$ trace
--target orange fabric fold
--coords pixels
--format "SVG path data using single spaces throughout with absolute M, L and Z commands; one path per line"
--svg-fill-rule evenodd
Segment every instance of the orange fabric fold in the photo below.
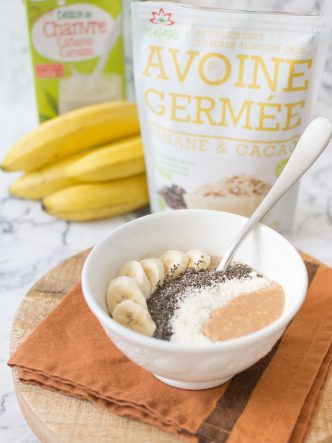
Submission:
M 246 443 L 299 443 L 303 441 L 321 389 L 331 363 L 332 319 L 332 270 L 321 265 L 313 278 L 305 303 L 285 333 L 278 345 L 262 360 L 224 385 L 213 389 L 201 391 L 189 391 L 177 389 L 165 385 L 127 359 L 113 344 L 87 306 L 82 295 L 80 284 L 76 285 L 30 335 L 11 358 L 8 364 L 19 369 L 21 380 L 91 401 L 98 406 L 107 408 L 114 413 L 139 419 L 173 433 L 189 441 L 204 443 L 211 442 Z

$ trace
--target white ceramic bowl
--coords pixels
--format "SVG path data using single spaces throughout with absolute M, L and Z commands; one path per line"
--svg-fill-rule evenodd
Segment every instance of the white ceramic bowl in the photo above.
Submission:
M 302 259 L 294 247 L 283 236 L 263 225 L 258 225 L 241 246 L 235 259 L 247 263 L 284 287 L 286 298 L 285 308 L 281 317 L 270 325 L 252 334 L 238 338 L 217 343 L 194 345 L 182 345 L 144 336 L 130 330 L 114 321 L 107 312 L 105 296 L 110 279 L 115 277 L 120 268 L 126 261 L 151 256 L 156 256 L 168 249 L 186 250 L 190 248 L 200 248 L 214 255 L 222 255 L 232 238 L 247 219 L 241 216 L 218 211 L 204 210 L 178 210 L 149 215 L 135 220 L 116 229 L 94 247 L 84 265 L 82 276 L 82 286 L 86 302 L 113 342 L 127 357 L 162 381 L 173 386 L 186 389 L 204 389 L 213 387 L 223 383 L 255 363 L 270 351 L 302 304 L 307 290 L 307 272 Z

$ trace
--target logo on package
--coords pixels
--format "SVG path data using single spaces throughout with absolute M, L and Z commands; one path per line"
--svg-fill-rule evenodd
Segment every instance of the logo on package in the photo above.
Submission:
M 174 24 L 175 22 L 171 19 L 172 15 L 171 13 L 165 13 L 164 9 L 162 8 L 160 8 L 159 12 L 153 11 L 152 12 L 152 17 L 150 20 L 153 24 L 170 26 Z

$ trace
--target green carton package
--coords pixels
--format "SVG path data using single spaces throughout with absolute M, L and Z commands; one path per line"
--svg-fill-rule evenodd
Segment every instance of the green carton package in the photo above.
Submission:
M 26 0 L 30 41 L 39 119 L 42 122 L 64 112 L 91 104 L 123 99 L 125 95 L 123 43 L 122 39 L 121 0 L 91 0 L 87 1 L 67 0 Z

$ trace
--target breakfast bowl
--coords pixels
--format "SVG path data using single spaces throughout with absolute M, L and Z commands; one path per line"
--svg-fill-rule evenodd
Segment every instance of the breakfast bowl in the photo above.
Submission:
M 235 257 L 236 260 L 247 264 L 283 287 L 285 294 L 285 305 L 281 316 L 271 324 L 250 334 L 236 338 L 217 342 L 197 344 L 181 344 L 142 335 L 129 329 L 113 320 L 107 311 L 106 294 L 110 280 L 115 277 L 124 263 L 130 260 L 139 260 L 146 257 L 157 257 L 166 250 L 177 249 L 185 251 L 191 248 L 202 249 L 215 256 L 222 256 L 231 240 L 247 220 L 245 217 L 229 213 L 209 210 L 185 209 L 148 215 L 130 222 L 115 229 L 95 246 L 87 257 L 82 273 L 82 289 L 87 304 L 115 345 L 132 361 L 165 383 L 175 387 L 194 390 L 212 388 L 225 382 L 238 373 L 253 365 L 271 350 L 303 303 L 307 289 L 307 273 L 303 260 L 295 248 L 281 235 L 263 224 L 258 224 L 242 244 Z

